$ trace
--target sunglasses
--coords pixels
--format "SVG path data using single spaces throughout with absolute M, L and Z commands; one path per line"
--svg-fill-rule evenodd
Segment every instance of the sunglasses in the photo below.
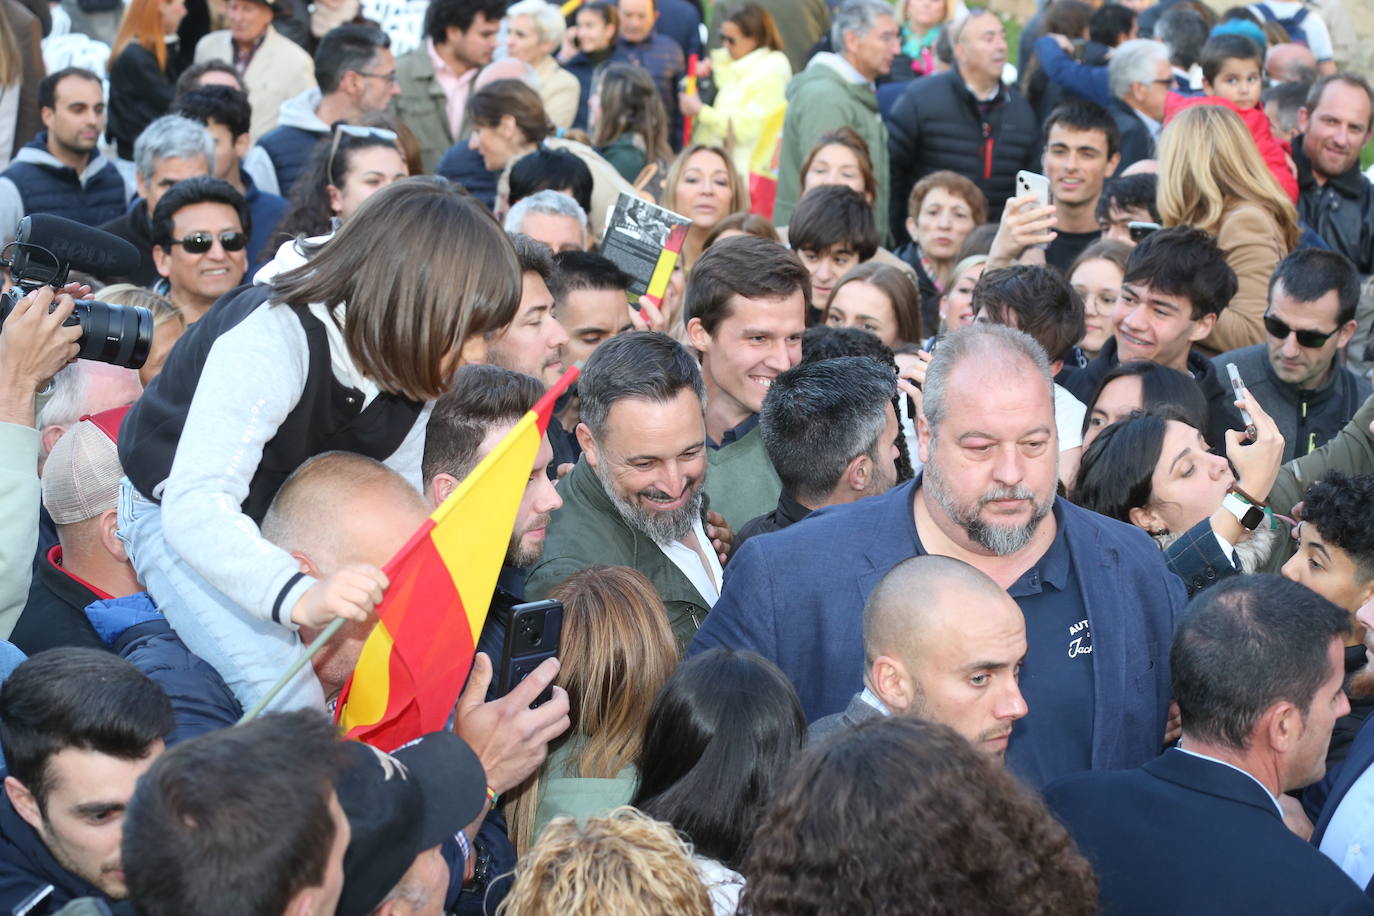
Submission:
M 181 239 L 173 240 L 173 244 L 179 244 L 187 254 L 204 254 L 210 251 L 214 244 L 216 237 L 211 233 L 202 231 L 193 233 Z M 244 249 L 247 244 L 247 236 L 239 231 L 224 231 L 217 237 L 223 249 L 227 252 L 236 252 Z
M 1284 340 L 1291 334 L 1295 334 L 1298 345 L 1305 348 L 1319 348 L 1326 344 L 1330 337 L 1339 332 L 1339 328 L 1329 332 L 1323 332 L 1312 330 L 1295 330 L 1279 319 L 1269 314 L 1265 314 L 1262 320 L 1268 334 L 1279 340 Z

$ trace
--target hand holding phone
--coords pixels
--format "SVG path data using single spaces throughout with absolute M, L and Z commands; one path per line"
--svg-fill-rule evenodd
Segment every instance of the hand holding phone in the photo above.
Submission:
M 1051 205 L 1050 182 L 1046 176 L 1026 170 L 1019 170 L 1015 177 L 1018 197 L 1034 194 L 1038 200 L 1037 206 L 1043 207 Z
M 1227 363 L 1227 370 L 1236 400 L 1241 400 L 1245 398 L 1245 386 L 1235 363 Z M 1248 441 L 1254 442 L 1258 435 L 1256 426 L 1249 412 L 1243 408 L 1239 408 Z
M 544 600 L 515 606 L 511 611 L 503 645 L 498 681 L 498 696 L 504 696 L 520 683 L 545 660 L 558 655 L 564 609 L 562 603 L 556 600 Z M 551 685 L 530 705 L 535 708 L 548 701 L 552 695 Z

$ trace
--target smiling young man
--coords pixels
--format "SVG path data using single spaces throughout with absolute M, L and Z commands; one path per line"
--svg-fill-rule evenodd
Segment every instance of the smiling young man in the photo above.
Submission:
M 1047 140 L 1043 158 L 1044 173 L 1050 182 L 1052 199 L 1056 209 L 1055 239 L 1045 250 L 1046 263 L 1065 273 L 1082 251 L 1102 235 L 1095 212 L 1106 178 L 1114 173 L 1119 161 L 1119 129 L 1108 111 L 1091 102 L 1076 101 L 1062 104 L 1052 112 L 1045 124 Z
M 709 488 L 713 510 L 722 514 L 733 528 L 774 509 L 782 486 L 768 458 L 758 427 L 758 414 L 774 378 L 801 362 L 801 340 L 811 299 L 812 278 L 796 255 L 772 241 L 750 236 L 719 240 L 704 253 L 691 272 L 683 301 L 689 344 L 699 352 L 706 389 L 706 430 L 711 470 Z
M 33 893 L 50 885 L 50 913 L 78 897 L 98 897 L 117 914 L 132 913 L 121 860 L 123 816 L 138 779 L 163 751 L 163 740 L 173 727 L 172 707 L 158 686 L 125 661 L 103 650 L 64 648 L 44 652 L 18 666 L 0 690 L 0 742 L 8 770 L 0 806 L 0 909 L 9 913 Z
M 154 262 L 166 285 L 165 294 L 179 308 L 187 324 L 198 321 L 220 297 L 241 284 L 247 269 L 247 244 L 251 225 L 247 202 L 228 183 L 216 178 L 199 177 L 180 182 L 163 195 L 153 213 L 151 228 Z
M 530 601 L 545 598 L 558 583 L 578 570 L 597 564 L 627 566 L 645 575 L 659 592 L 679 646 L 685 647 L 718 598 L 722 580 L 721 564 L 703 524 L 703 484 L 707 475 L 706 392 L 700 369 L 685 347 L 663 333 L 631 331 L 601 344 L 588 360 L 579 381 L 581 421 L 575 430 L 584 454 L 558 488 L 564 505 L 552 512 L 542 558 L 530 571 L 525 594 Z
M 1203 432 L 1209 444 L 1218 449 L 1225 441 L 1224 430 L 1243 428 L 1230 385 L 1207 357 L 1191 348 L 1212 330 L 1221 311 L 1227 306 L 1237 290 L 1237 279 L 1210 234 L 1188 227 L 1175 227 L 1150 234 L 1131 254 L 1113 317 L 1114 336 L 1106 342 L 1097 357 L 1062 382 L 1073 395 L 1089 405 L 1104 376 L 1122 361 L 1147 360 L 1189 374 L 1196 380 L 1207 403 L 1209 412 L 1207 428 Z
M 482 338 L 474 338 L 464 345 L 463 358 L 466 363 L 488 363 L 538 378 L 547 386 L 557 381 L 564 372 L 564 348 L 568 341 L 568 335 L 554 313 L 555 303 L 550 287 L 557 284 L 553 278 L 556 270 L 549 247 L 526 236 L 514 233 L 511 237 L 522 272 L 522 294 L 517 312 L 510 324 Z

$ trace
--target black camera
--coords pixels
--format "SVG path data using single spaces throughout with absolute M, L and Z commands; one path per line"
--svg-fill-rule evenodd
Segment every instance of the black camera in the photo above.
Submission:
M 6 249 L 0 263 L 8 270 L 15 285 L 0 295 L 0 323 L 6 320 L 16 304 L 29 293 L 47 284 L 58 290 L 65 285 L 72 266 L 85 272 L 107 275 L 132 273 L 140 261 L 137 251 L 128 242 L 103 231 L 48 214 L 36 214 L 21 219 L 14 240 Z M 93 300 L 79 300 L 64 326 L 81 326 L 78 357 L 133 369 L 142 367 L 150 352 L 153 336 L 153 315 L 146 307 L 124 306 Z

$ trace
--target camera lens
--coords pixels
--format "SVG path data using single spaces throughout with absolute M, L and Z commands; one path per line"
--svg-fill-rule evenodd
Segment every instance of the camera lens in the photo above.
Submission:
M 148 356 L 153 339 L 153 320 L 151 311 L 140 307 L 116 305 L 92 300 L 77 301 L 68 324 L 78 323 L 83 330 L 78 357 L 133 369 L 142 368 Z

